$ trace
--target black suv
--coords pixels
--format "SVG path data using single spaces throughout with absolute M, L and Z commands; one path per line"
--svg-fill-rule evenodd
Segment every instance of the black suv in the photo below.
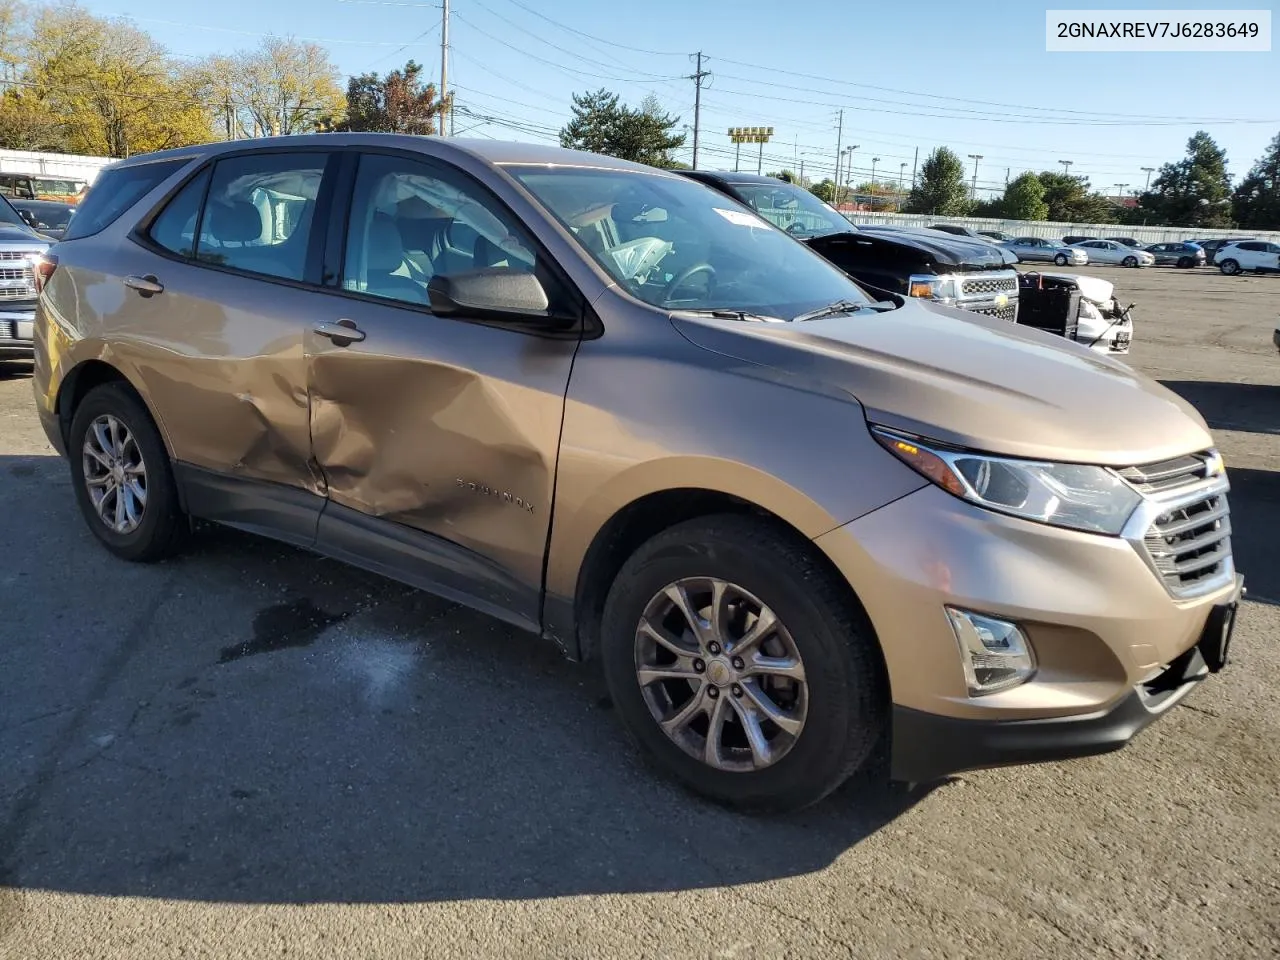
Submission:
M 734 172 L 680 171 L 683 175 L 703 183 L 755 210 L 759 215 L 812 248 L 861 283 L 873 289 L 944 302 L 965 309 L 1016 322 L 1020 290 L 1015 255 L 984 239 L 978 241 L 936 230 L 881 226 L 856 226 L 804 188 L 775 178 Z

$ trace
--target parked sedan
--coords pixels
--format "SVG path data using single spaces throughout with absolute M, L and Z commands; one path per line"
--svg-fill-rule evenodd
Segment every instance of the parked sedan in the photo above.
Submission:
M 1075 266 L 1086 265 L 1090 262 L 1088 253 L 1081 248 L 1069 246 L 1057 240 L 1034 237 L 1021 237 L 1002 245 L 1017 256 L 1020 261 L 1034 261 L 1053 262 L 1060 266 L 1071 265 Z
M 1186 269 L 1205 265 L 1206 261 L 1205 251 L 1199 245 L 1189 242 L 1175 242 L 1154 244 L 1145 248 L 1147 252 L 1153 254 L 1157 265 L 1173 265 L 1179 268 Z
M 1113 240 L 1088 240 L 1072 245 L 1085 250 L 1092 263 L 1117 264 L 1129 267 L 1137 267 L 1154 265 L 1156 256 L 1144 250 L 1132 248 Z

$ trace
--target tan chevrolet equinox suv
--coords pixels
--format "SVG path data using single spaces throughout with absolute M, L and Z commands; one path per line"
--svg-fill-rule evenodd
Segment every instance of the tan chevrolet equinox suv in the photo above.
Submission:
M 208 145 L 129 159 L 105 170 L 66 234 L 38 266 L 36 401 L 49 439 L 68 458 L 79 508 L 96 537 L 118 557 L 149 562 L 173 552 L 198 517 L 276 538 L 434 592 L 553 640 L 573 659 L 600 660 L 618 713 L 646 756 L 698 792 L 739 807 L 778 810 L 808 805 L 884 757 L 894 778 L 922 782 L 967 769 L 1089 755 L 1118 748 L 1224 663 L 1242 583 L 1232 564 L 1224 467 L 1201 417 L 1176 396 L 1123 365 L 1050 335 L 922 300 L 873 298 L 821 257 L 724 195 L 681 176 L 600 156 L 525 144 L 337 133 Z

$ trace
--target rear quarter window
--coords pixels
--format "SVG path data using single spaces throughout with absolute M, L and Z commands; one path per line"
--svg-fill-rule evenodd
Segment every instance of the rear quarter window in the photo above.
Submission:
M 62 240 L 72 240 L 96 234 L 112 224 L 142 197 L 171 175 L 192 162 L 193 156 L 179 159 L 151 162 L 121 168 L 104 170 L 77 208 Z

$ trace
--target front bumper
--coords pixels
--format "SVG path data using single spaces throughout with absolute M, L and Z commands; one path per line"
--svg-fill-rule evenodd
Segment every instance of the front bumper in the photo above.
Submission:
M 34 355 L 34 311 L 10 311 L 0 310 L 0 360 L 15 359 L 31 359 Z
M 969 770 L 1065 760 L 1098 755 L 1118 750 L 1180 701 L 1213 672 L 1199 644 L 1191 648 L 1148 681 L 1138 685 L 1109 707 L 1089 715 L 1014 721 L 965 720 L 929 714 L 908 708 L 894 707 L 892 721 L 891 777 L 906 782 L 928 782 Z M 1208 626 L 1202 641 L 1207 648 L 1213 647 L 1216 637 Z M 1231 608 L 1243 592 L 1242 579 L 1237 578 L 1238 591 Z M 1213 668 L 1220 669 L 1223 662 L 1213 662 Z
M 878 636 L 888 673 L 895 714 L 895 775 L 909 780 L 956 762 L 954 770 L 1074 756 L 1119 747 L 1163 710 L 1163 703 L 1130 703 L 1140 686 L 1168 670 L 1197 647 L 1214 606 L 1230 601 L 1239 584 L 1229 581 L 1192 600 L 1175 599 L 1132 544 L 1124 539 L 1065 530 L 986 511 L 930 485 L 815 540 L 846 578 L 863 603 Z M 979 698 L 969 696 L 956 639 L 944 610 L 949 605 L 1017 622 L 1034 648 L 1038 671 L 1030 682 Z M 929 744 L 951 738 L 975 741 L 971 747 L 950 746 L 939 754 Z

